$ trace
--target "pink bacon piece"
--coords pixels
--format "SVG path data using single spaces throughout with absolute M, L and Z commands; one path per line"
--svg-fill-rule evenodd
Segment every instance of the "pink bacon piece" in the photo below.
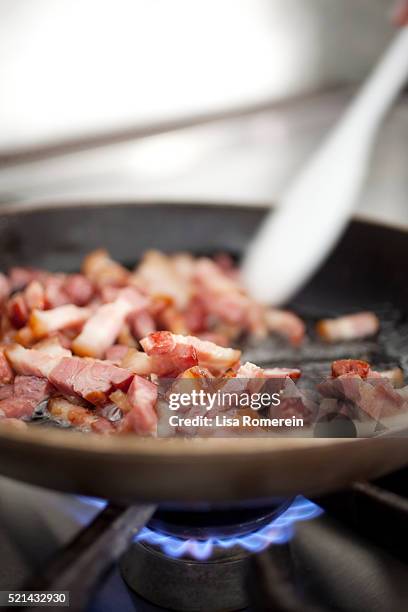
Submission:
M 66 279 L 63 285 L 63 288 L 69 299 L 69 301 L 78 306 L 84 306 L 88 304 L 92 298 L 94 293 L 94 289 L 92 283 L 83 274 L 71 274 Z
M 130 316 L 129 324 L 131 328 L 134 337 L 138 340 L 142 338 L 155 331 L 156 331 L 156 325 L 154 320 L 151 314 L 146 310 L 141 310 L 135 313 Z
M 151 334 L 140 341 L 143 348 L 148 355 L 159 356 L 161 360 L 165 355 L 187 357 L 187 361 L 197 361 L 179 371 L 182 371 L 196 365 L 207 368 L 214 373 L 222 373 L 239 361 L 241 355 L 241 351 L 229 348 L 222 347 L 208 341 L 201 340 L 193 336 L 185 336 L 173 334 L 170 332 L 163 331 Z M 187 348 L 190 352 L 186 353 Z M 194 352 L 196 356 L 194 360 Z
M 134 376 L 133 380 L 129 388 L 127 395 L 127 400 L 130 406 L 130 410 L 125 416 L 120 427 L 121 431 L 125 432 L 130 430 L 140 435 L 148 435 L 155 434 L 157 430 L 157 415 L 155 410 L 155 406 L 157 399 L 157 386 L 149 381 L 139 376 Z
M 101 306 L 96 311 L 86 323 L 82 331 L 72 344 L 72 347 L 75 353 L 81 356 L 88 356 L 98 358 L 102 358 L 107 350 L 116 340 L 127 317 L 131 313 L 145 308 L 148 300 L 133 288 L 127 288 L 120 291 L 115 301 Z
M 33 412 L 37 405 L 50 396 L 52 392 L 52 388 L 46 379 L 40 378 L 33 376 L 16 376 L 13 387 L 12 393 L 8 398 L 0 400 L 0 410 L 6 418 L 23 418 L 27 419 L 31 418 Z
M 305 326 L 302 320 L 295 314 L 289 311 L 271 308 L 266 310 L 264 315 L 266 324 L 269 331 L 273 332 L 285 337 L 295 346 L 297 346 L 301 344 L 304 338 L 305 332 Z
M 28 349 L 16 344 L 5 347 L 5 353 L 7 358 L 15 372 L 22 375 L 42 377 L 47 378 L 54 367 L 58 364 L 61 359 L 61 355 L 51 355 L 40 350 Z M 70 355 L 71 354 L 68 350 L 66 354 Z
M 66 304 L 53 309 L 44 311 L 35 309 L 31 314 L 29 320 L 29 325 L 35 337 L 38 338 L 43 337 L 52 333 L 63 329 L 79 327 L 83 325 L 86 320 L 91 316 L 91 310 L 88 308 L 79 307 L 72 304 Z
M 79 396 L 93 404 L 97 405 L 105 403 L 113 389 L 127 389 L 132 379 L 132 373 L 107 362 L 95 360 L 86 360 L 75 357 L 67 357 L 61 359 L 50 372 L 48 377 L 51 383 L 64 394 L 70 396 Z
M 251 300 L 245 293 L 238 283 L 229 276 L 214 262 L 206 258 L 202 258 L 197 261 L 195 271 L 194 279 L 200 291 L 200 297 L 205 305 L 206 310 L 213 315 L 230 324 L 246 324 L 252 304 Z
M 53 309 L 66 304 L 70 303 L 70 299 L 64 289 L 64 285 L 66 281 L 66 276 L 63 274 L 49 274 L 43 281 L 45 297 L 45 308 L 49 309 Z
M 105 359 L 112 362 L 116 365 L 120 365 L 122 360 L 128 352 L 129 348 L 128 346 L 119 344 L 115 344 L 107 349 Z
M 380 325 L 378 318 L 373 312 L 361 312 L 355 314 L 343 316 L 335 319 L 324 319 L 317 323 L 316 330 L 319 336 L 324 340 L 328 342 L 335 342 L 356 339 L 374 335 L 378 332 Z

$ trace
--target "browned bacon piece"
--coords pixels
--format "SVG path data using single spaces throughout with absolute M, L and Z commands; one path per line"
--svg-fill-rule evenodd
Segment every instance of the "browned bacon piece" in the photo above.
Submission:
M 81 406 L 73 403 L 61 397 L 55 397 L 50 400 L 48 406 L 50 414 L 52 419 L 65 426 L 71 426 L 81 431 L 93 431 L 99 433 L 112 433 L 114 429 L 113 425 L 105 418 L 98 415 L 92 411 Z
M 7 312 L 11 325 L 16 329 L 20 329 L 25 326 L 28 320 L 29 312 L 26 303 L 22 294 L 18 293 L 9 299 L 7 303 Z
M 366 378 L 369 374 L 370 370 L 370 365 L 366 362 L 361 360 L 347 359 L 342 360 L 337 360 L 332 363 L 332 377 L 338 377 L 344 375 L 356 375 L 362 378 Z
M 359 313 L 344 316 L 334 319 L 325 319 L 318 322 L 316 329 L 319 336 L 324 340 L 328 342 L 335 342 L 356 339 L 374 335 L 378 332 L 380 326 L 378 318 L 373 312 L 361 312 Z
M 221 373 L 226 371 L 230 367 L 240 360 L 241 351 L 238 350 L 222 347 L 208 341 L 201 340 L 193 336 L 183 336 L 165 332 L 156 332 L 141 340 L 141 344 L 147 354 L 153 356 L 160 356 L 160 361 L 166 356 L 186 355 L 185 349 L 190 349 L 189 360 L 194 361 L 194 352 L 196 356 L 196 363 L 191 363 L 188 367 L 184 367 L 179 371 L 182 371 L 196 365 L 207 368 L 214 373 Z

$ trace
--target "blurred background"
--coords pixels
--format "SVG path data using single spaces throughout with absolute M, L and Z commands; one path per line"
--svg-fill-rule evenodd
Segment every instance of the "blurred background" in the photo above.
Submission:
M 390 19 L 393 0 L 155 0 L 0 0 L 0 202 L 13 202 L 85 199 L 128 200 L 133 199 L 210 200 L 214 202 L 265 203 L 278 201 L 283 189 L 339 116 L 358 85 L 381 54 L 394 32 Z M 408 223 L 408 106 L 403 95 L 383 126 L 375 149 L 371 171 L 360 201 L 359 212 L 390 223 Z M 63 142 L 105 136 L 96 148 L 65 152 Z M 190 117 L 190 127 L 144 138 L 132 138 L 140 130 L 155 131 L 163 122 L 175 128 Z M 57 145 L 59 155 L 49 155 L 52 146 Z M 211 113 L 219 120 L 203 121 Z

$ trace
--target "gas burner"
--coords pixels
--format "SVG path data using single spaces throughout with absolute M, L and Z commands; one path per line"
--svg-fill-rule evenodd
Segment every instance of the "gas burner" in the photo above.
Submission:
M 165 608 L 182 611 L 205 610 L 221 610 L 230 611 L 242 609 L 246 605 L 245 580 L 247 561 L 250 554 L 261 551 L 272 544 L 284 544 L 291 539 L 294 523 L 317 516 L 321 511 L 319 507 L 302 497 L 297 497 L 294 501 L 290 500 L 268 509 L 197 512 L 159 510 L 147 526 L 139 533 L 134 542 L 121 560 L 121 571 L 124 579 L 130 588 L 146 599 Z

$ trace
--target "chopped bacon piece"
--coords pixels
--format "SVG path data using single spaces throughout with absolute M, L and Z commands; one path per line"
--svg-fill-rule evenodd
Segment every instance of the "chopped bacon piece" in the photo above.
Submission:
M 72 346 L 75 353 L 81 356 L 89 356 L 98 358 L 102 358 L 106 351 L 115 341 L 118 336 L 127 316 L 131 313 L 146 307 L 146 300 L 135 288 L 126 288 L 119 293 L 117 299 L 113 302 L 100 306 L 87 322 L 79 336 L 75 340 Z
M 71 358 L 67 357 L 59 360 L 59 361 L 49 374 L 49 381 L 64 394 L 71 396 L 78 395 L 93 404 L 97 405 L 105 403 L 114 388 L 127 389 L 132 379 L 132 373 L 107 362 L 95 360 L 86 360 L 75 357 Z
M 16 376 L 11 394 L 0 401 L 0 411 L 8 418 L 31 418 L 33 412 L 37 405 L 50 396 L 52 389 L 47 380 L 33 376 Z
M 35 405 L 31 399 L 27 397 L 17 397 L 12 396 L 11 398 L 0 400 L 0 414 L 7 418 L 26 419 L 30 419 L 32 415 L 35 408 Z
M 265 383 L 265 378 L 263 369 L 250 362 L 246 362 L 238 368 L 236 375 L 236 379 L 243 379 L 244 383 L 244 387 L 240 390 L 245 391 L 250 393 L 254 393 L 258 392 L 262 388 Z M 235 379 L 231 379 L 232 381 Z
M 6 276 L 2 273 L 0 273 L 0 303 L 4 302 L 8 297 L 10 292 L 10 284 Z
M 204 301 L 200 297 L 196 295 L 190 301 L 184 315 L 185 322 L 189 330 L 193 334 L 207 330 L 207 323 L 208 313 L 205 307 Z
M 378 332 L 380 324 L 377 316 L 371 312 L 362 312 L 344 316 L 334 319 L 325 319 L 318 322 L 316 329 L 319 336 L 324 340 L 329 342 L 333 342 L 356 339 L 374 335 Z
M 370 369 L 370 365 L 366 362 L 361 360 L 347 359 L 342 360 L 337 360 L 332 363 L 332 376 L 337 377 L 348 374 L 362 376 L 360 377 L 365 378 L 369 375 Z
M 124 345 L 119 344 L 115 344 L 107 349 L 105 356 L 105 359 L 114 363 L 117 365 L 121 364 L 122 360 L 129 351 L 129 347 Z
M 4 350 L 0 348 L 0 385 L 4 385 L 10 383 L 13 379 L 14 375 L 12 370 L 4 354 Z
M 39 338 L 48 335 L 53 332 L 63 329 L 80 327 L 91 316 L 91 311 L 89 308 L 79 307 L 72 304 L 67 304 L 50 310 L 44 311 L 35 309 L 30 316 L 29 325 L 32 330 L 35 337 Z
M 175 334 L 187 334 L 188 332 L 183 314 L 174 306 L 170 305 L 161 311 L 158 317 L 158 328 L 165 329 Z
M 14 381 L 14 395 L 17 397 L 27 397 L 33 400 L 36 405 L 51 395 L 52 391 L 52 387 L 46 379 L 33 376 L 27 376 L 17 375 Z
M 132 280 L 138 288 L 153 296 L 168 296 L 177 307 L 181 309 L 185 308 L 190 298 L 191 289 L 189 284 L 184 277 L 177 272 L 180 270 L 180 262 L 175 265 L 171 257 L 157 251 L 147 251 L 133 276 Z
M 141 310 L 129 316 L 129 323 L 134 337 L 138 340 L 142 338 L 155 331 L 156 331 L 156 325 L 154 319 L 150 313 L 146 310 Z
M 103 249 L 98 249 L 86 256 L 83 262 L 82 269 L 83 274 L 93 283 L 99 286 L 108 285 L 122 286 L 126 284 L 129 276 L 129 271 L 111 258 L 108 252 Z
M 155 434 L 157 429 L 157 415 L 155 410 L 155 406 L 157 399 L 157 386 L 149 381 L 139 376 L 135 376 L 128 390 L 127 397 L 131 410 L 126 414 L 124 418 L 122 430 L 126 431 L 129 428 L 140 435 L 144 435 Z
M 295 314 L 289 311 L 271 308 L 265 311 L 265 319 L 267 327 L 270 332 L 274 332 L 287 338 L 294 346 L 298 346 L 303 341 L 305 333 L 305 326 L 302 320 Z
M 70 302 L 78 306 L 86 306 L 91 300 L 94 293 L 94 289 L 92 284 L 88 278 L 81 274 L 71 274 L 66 279 L 63 285 L 64 290 L 68 297 Z
M 18 374 L 29 375 L 47 378 L 52 369 L 57 365 L 61 358 L 60 356 L 53 356 L 39 350 L 27 349 L 17 344 L 8 346 L 4 349 L 6 356 L 12 367 Z
M 112 425 L 108 420 L 81 406 L 73 403 L 61 397 L 55 397 L 50 400 L 49 405 L 49 411 L 52 418 L 56 421 L 65 426 L 71 426 L 82 431 L 94 431 L 98 433 L 111 433 L 115 430 Z
M 14 392 L 14 384 L 5 384 L 7 385 L 0 386 L 0 400 L 7 399 L 13 396 Z
M 19 344 L 25 347 L 30 347 L 35 340 L 34 335 L 30 327 L 27 325 L 17 331 L 14 336 L 14 341 Z
M 238 284 L 228 276 L 210 259 L 202 258 L 197 261 L 195 273 L 195 280 L 200 290 L 200 297 L 205 305 L 207 312 L 216 317 L 229 324 L 239 324 L 245 326 L 247 322 L 249 313 L 253 305 L 252 301 Z
M 175 356 L 180 355 L 187 356 L 189 360 L 194 361 L 196 356 L 197 363 L 191 363 L 188 367 L 195 365 L 206 367 L 211 371 L 216 373 L 220 373 L 226 370 L 238 361 L 241 355 L 241 351 L 229 348 L 225 348 L 208 341 L 201 340 L 193 336 L 185 336 L 177 335 L 164 331 L 151 334 L 140 341 L 143 348 L 148 355 L 164 357 L 164 355 Z M 194 350 L 189 355 L 184 352 L 182 354 L 182 348 L 189 348 Z M 183 370 L 188 369 L 184 366 Z
M 32 280 L 29 284 L 24 291 L 24 298 L 27 306 L 30 311 L 35 309 L 43 310 L 45 306 L 45 294 L 44 289 L 41 283 L 37 280 Z
M 8 301 L 7 306 L 7 311 L 9 319 L 11 323 L 14 328 L 19 329 L 25 326 L 27 322 L 29 313 L 26 303 L 22 294 L 16 294 Z
M 289 377 L 293 380 L 300 378 L 301 374 L 301 370 L 294 368 L 280 368 L 276 367 L 274 368 L 268 368 L 264 369 L 264 376 L 267 378 L 284 378 Z
M 127 413 L 131 410 L 131 406 L 128 399 L 126 394 L 122 390 L 117 389 L 117 390 L 110 394 L 109 399 L 112 402 L 121 410 L 123 414 Z
M 70 350 L 63 346 L 61 342 L 61 338 L 59 336 L 55 335 L 37 342 L 32 348 L 38 351 L 45 353 L 50 356 L 70 357 L 72 355 Z
M 129 348 L 123 358 L 120 364 L 122 367 L 132 372 L 141 376 L 149 376 L 153 371 L 153 362 L 152 358 L 145 353 L 137 350 L 133 348 Z
M 54 274 L 48 276 L 43 282 L 44 286 L 45 298 L 45 307 L 48 309 L 52 309 L 69 303 L 70 299 L 64 289 L 64 286 L 66 278 L 64 274 Z

